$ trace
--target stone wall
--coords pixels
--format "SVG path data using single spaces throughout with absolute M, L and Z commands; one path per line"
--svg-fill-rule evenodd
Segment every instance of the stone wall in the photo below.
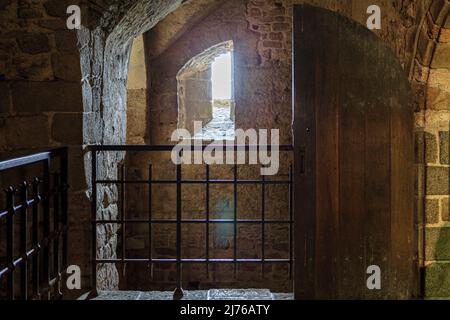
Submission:
M 61 146 L 69 146 L 70 219 L 69 224 L 69 263 L 79 265 L 82 271 L 82 291 L 88 290 L 91 273 L 90 262 L 91 243 L 90 222 L 90 156 L 84 152 L 83 147 L 88 144 L 125 142 L 125 118 L 123 103 L 126 97 L 126 73 L 131 39 L 147 30 L 180 4 L 181 0 L 166 1 L 94 0 L 82 5 L 82 28 L 79 32 L 66 29 L 66 10 L 69 5 L 80 4 L 77 0 L 8 0 L 0 2 L 0 111 L 0 152 L 2 158 L 18 153 L 28 153 L 38 149 Z M 115 229 L 108 227 L 99 229 L 98 251 L 101 257 L 115 257 Z M 99 193 L 102 199 L 97 199 L 102 216 L 113 217 L 117 210 L 114 188 L 103 188 Z M 99 158 L 99 172 L 112 177 L 116 171 L 116 164 L 124 157 L 118 154 Z M 101 269 L 99 286 L 105 288 L 117 287 L 118 276 L 114 266 Z M 80 292 L 70 292 L 72 297 L 79 296 Z
M 2 158 L 18 153 L 26 153 L 50 147 L 69 146 L 69 175 L 70 193 L 69 200 L 71 204 L 69 215 L 69 244 L 77 242 L 79 246 L 71 246 L 69 263 L 80 265 L 84 271 L 88 269 L 89 253 L 89 242 L 88 223 L 89 202 L 85 195 L 87 185 L 83 165 L 80 159 L 84 158 L 81 146 L 83 140 L 83 117 L 82 92 L 80 84 L 81 74 L 76 32 L 66 29 L 66 7 L 63 1 L 1 1 L 0 7 L 0 81 L 0 153 Z M 80 1 L 71 1 L 72 5 Z
M 418 110 L 416 114 L 417 146 L 416 157 L 418 176 L 418 182 L 417 193 L 419 201 L 419 211 L 424 211 L 424 220 L 422 224 L 421 233 L 423 240 L 424 255 L 422 259 L 425 266 L 424 270 L 425 280 L 425 296 L 431 298 L 450 297 L 450 273 L 449 254 L 450 236 L 449 209 L 450 177 L 448 151 L 449 153 L 450 105 L 450 20 L 448 16 L 450 9 L 450 2 L 434 1 L 430 7 L 421 26 L 412 78 L 412 83 L 415 88 L 419 88 Z
M 147 77 L 145 59 L 144 44 L 143 37 L 139 35 L 133 42 L 128 69 L 127 94 L 127 113 L 126 144 L 144 144 L 145 140 L 148 117 L 147 114 Z
M 206 69 L 193 73 L 179 74 L 178 79 L 178 128 L 186 129 L 193 135 L 195 134 L 194 129 L 194 121 L 200 121 L 204 125 L 212 119 L 212 110 L 213 106 L 212 99 L 212 92 L 211 69 L 209 64 Z

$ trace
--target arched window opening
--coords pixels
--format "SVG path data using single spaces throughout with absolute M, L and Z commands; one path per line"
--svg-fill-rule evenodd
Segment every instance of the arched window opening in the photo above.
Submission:
M 188 129 L 194 139 L 215 140 L 233 140 L 235 128 L 235 110 L 233 80 L 233 41 L 227 41 L 214 46 L 189 60 L 181 70 L 177 73 L 178 91 L 178 128 Z M 195 126 L 195 122 L 201 123 L 201 126 Z

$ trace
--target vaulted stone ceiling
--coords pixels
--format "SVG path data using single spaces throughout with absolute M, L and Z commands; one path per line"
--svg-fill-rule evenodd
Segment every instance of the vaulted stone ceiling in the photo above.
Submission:
M 223 3 L 223 0 L 190 0 L 183 3 L 178 9 L 174 11 L 161 21 L 145 35 L 147 39 L 152 41 L 147 41 L 148 45 L 146 49 L 150 58 L 154 58 L 158 56 L 167 49 L 170 45 L 201 20 Z

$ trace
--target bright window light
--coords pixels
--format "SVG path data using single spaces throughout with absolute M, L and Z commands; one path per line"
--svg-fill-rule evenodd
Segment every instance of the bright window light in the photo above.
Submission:
M 232 96 L 231 91 L 231 79 L 232 75 L 231 64 L 231 52 L 217 56 L 212 64 L 212 94 L 213 100 L 230 100 Z

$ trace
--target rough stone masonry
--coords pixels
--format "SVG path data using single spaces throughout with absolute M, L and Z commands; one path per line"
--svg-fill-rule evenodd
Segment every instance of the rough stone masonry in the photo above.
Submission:
M 244 129 L 253 126 L 269 127 L 274 126 L 281 128 L 282 143 L 291 143 L 291 17 L 293 3 L 308 3 L 335 11 L 363 24 L 366 18 L 366 8 L 374 1 L 364 0 L 226 0 L 190 0 L 181 5 L 181 0 L 92 0 L 82 4 L 83 29 L 76 33 L 65 28 L 66 9 L 69 4 L 80 4 L 78 0 L 0 0 L 0 153 L 2 158 L 20 152 L 32 152 L 38 149 L 65 145 L 69 147 L 70 195 L 70 261 L 82 267 L 83 287 L 88 287 L 90 275 L 90 189 L 90 161 L 82 146 L 89 144 L 124 144 L 135 121 L 145 121 L 143 131 L 134 132 L 134 141 L 141 143 L 165 143 L 176 126 L 178 117 L 176 74 L 189 59 L 216 44 L 231 39 L 235 44 L 235 69 L 240 76 L 235 84 L 236 126 Z M 450 56 L 449 0 L 378 0 L 382 8 L 383 28 L 376 32 L 396 54 L 410 80 L 416 99 L 416 192 L 420 243 L 421 263 L 425 266 L 426 297 L 450 297 L 450 268 L 449 180 Z M 145 98 L 131 109 L 132 93 L 127 100 L 128 61 L 133 38 L 144 33 L 148 75 Z M 117 228 L 99 229 L 99 256 L 116 257 Z M 117 190 L 105 187 L 99 194 L 99 216 L 117 216 Z M 118 288 L 119 274 L 114 266 L 103 266 L 99 271 L 101 288 Z M 116 154 L 102 159 L 99 171 L 110 177 L 116 176 L 117 165 L 125 155 Z M 142 167 L 144 159 L 132 156 L 128 161 L 138 168 Z M 129 110 L 139 110 L 144 117 L 126 115 Z

